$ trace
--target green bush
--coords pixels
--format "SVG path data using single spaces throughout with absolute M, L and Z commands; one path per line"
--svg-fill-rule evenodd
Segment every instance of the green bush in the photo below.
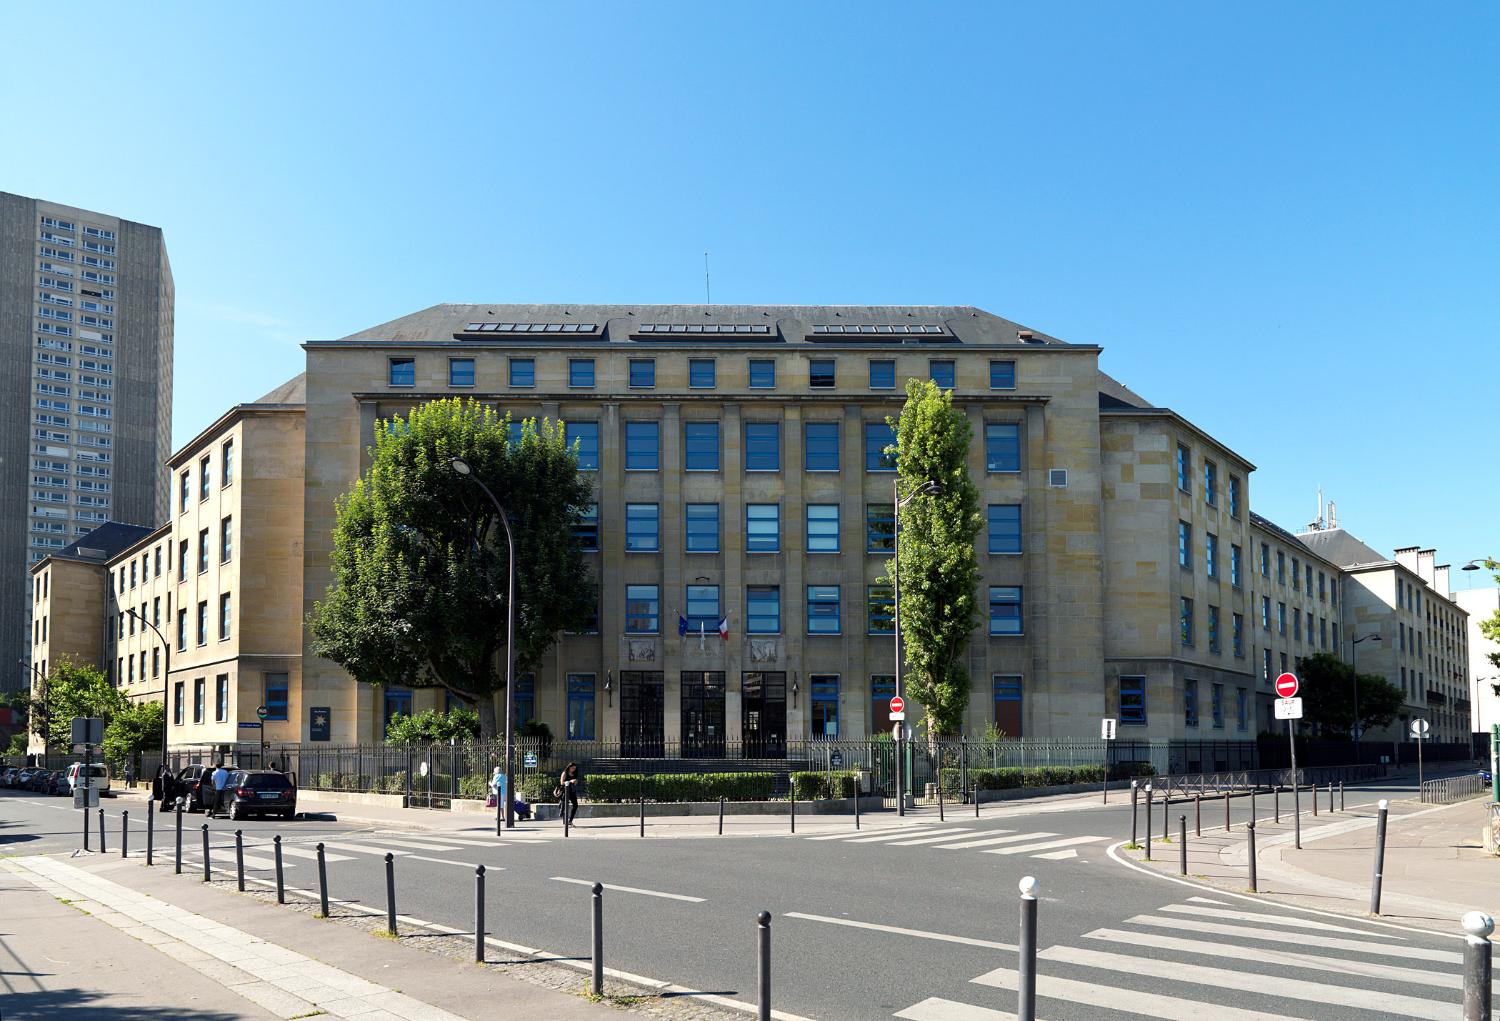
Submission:
M 857 774 L 852 771 L 836 771 L 830 772 L 810 771 L 802 772 L 790 773 L 792 791 L 795 798 L 799 800 L 815 800 L 837 798 L 849 798 L 854 796 L 857 788 Z
M 379 787 L 381 793 L 388 794 L 405 794 L 405 773 L 399 773 L 389 774 L 382 778 Z
M 1022 788 L 1037 788 L 1084 783 L 1097 783 L 1103 781 L 1103 766 L 1089 765 L 1085 766 L 1047 766 L 1027 767 L 972 768 L 967 771 L 967 782 L 971 789 L 976 785 L 981 790 L 1002 790 Z M 945 793 L 959 794 L 961 773 L 958 768 L 951 767 L 940 770 L 940 782 Z
M 1142 777 L 1152 777 L 1156 775 L 1156 770 L 1151 763 L 1142 761 L 1117 763 L 1112 766 L 1110 772 L 1110 778 L 1124 780 Z
M 470 774 L 460 778 L 459 785 L 459 793 L 461 797 L 473 799 L 482 799 L 487 797 L 489 792 L 489 776 Z
M 660 803 L 715 801 L 722 797 L 730 801 L 757 801 L 770 799 L 774 777 L 770 772 L 745 772 L 741 773 L 693 773 L 644 776 L 637 774 L 604 774 L 586 775 L 583 796 L 586 801 L 601 803 L 631 803 L 643 795 L 649 801 Z M 555 782 L 548 778 L 548 801 Z
M 555 803 L 558 799 L 553 796 L 553 791 L 557 785 L 557 778 L 543 774 L 533 774 L 523 778 L 519 785 L 522 798 L 527 804 L 548 803 Z

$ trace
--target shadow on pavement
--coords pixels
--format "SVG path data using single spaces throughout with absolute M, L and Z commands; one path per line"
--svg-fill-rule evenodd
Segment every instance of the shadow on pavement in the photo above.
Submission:
M 20 1021 L 32 1019 L 62 1019 L 66 1021 L 84 1021 L 89 1018 L 104 1021 L 235 1021 L 243 1015 L 214 1011 L 153 1005 L 138 1007 L 114 1006 L 97 1002 L 103 994 L 79 988 L 29 992 L 9 991 L 4 998 L 4 1021 Z

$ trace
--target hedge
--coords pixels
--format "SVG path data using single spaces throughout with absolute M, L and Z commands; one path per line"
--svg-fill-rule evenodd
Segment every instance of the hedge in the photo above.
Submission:
M 582 795 L 584 801 L 599 803 L 632 803 L 643 795 L 648 801 L 662 803 L 717 801 L 721 796 L 730 801 L 762 801 L 771 799 L 774 774 L 767 772 L 734 772 L 643 775 L 639 774 L 586 774 Z M 557 801 L 552 792 L 557 787 L 557 777 L 548 775 L 531 775 L 521 785 L 522 795 L 529 803 Z
M 977 785 L 980 790 L 998 790 L 1060 786 L 1082 783 L 1099 783 L 1103 780 L 1104 768 L 1098 765 L 1068 767 L 1054 766 L 982 768 L 972 768 L 967 771 L 967 782 L 971 789 Z M 945 791 L 958 793 L 960 785 L 960 770 L 955 767 L 941 769 L 940 781 Z
M 857 774 L 852 771 L 834 771 L 830 772 L 814 771 L 798 772 L 790 773 L 792 793 L 797 800 L 812 800 L 854 797 L 857 787 Z

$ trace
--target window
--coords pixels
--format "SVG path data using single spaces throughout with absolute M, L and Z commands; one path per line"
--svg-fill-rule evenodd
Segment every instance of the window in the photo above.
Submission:
M 161 625 L 161 596 L 153 597 L 152 606 L 152 621 L 153 625 L 159 628 Z
M 951 360 L 929 360 L 929 375 L 931 379 L 939 388 L 952 391 L 955 387 L 955 363 Z
M 895 362 L 891 360 L 872 360 L 869 364 L 869 389 L 895 389 Z
M 1216 654 L 1221 653 L 1220 626 L 1220 608 L 1209 604 L 1207 616 L 1208 642 L 1210 652 Z
M 868 585 L 867 590 L 867 633 L 871 635 L 893 635 L 895 630 L 894 617 L 894 596 L 892 587 L 888 585 Z
M 412 715 L 412 692 L 387 688 L 384 691 L 383 705 L 384 733 L 388 733 L 391 723 L 397 715 L 409 717 Z
M 810 504 L 806 506 L 807 548 L 808 553 L 839 553 L 839 504 Z
M 535 364 L 533 358 L 510 358 L 508 365 L 508 379 L 510 387 L 535 387 Z
M 221 520 L 221 563 L 228 563 L 232 557 L 233 543 L 232 517 L 226 517 Z
M 1021 506 L 1017 504 L 990 504 L 987 509 L 988 531 L 988 551 L 992 554 L 1013 554 L 1022 552 L 1021 529 Z
M 1320 648 L 1326 650 L 1328 647 L 1328 638 L 1327 619 L 1319 617 L 1319 642 Z
M 199 601 L 197 608 L 197 629 L 196 636 L 198 646 L 206 645 L 208 630 L 208 601 Z
M 1019 423 L 987 423 L 985 429 L 986 471 L 991 472 L 1017 472 L 1021 470 Z
M 778 586 L 747 586 L 747 634 L 779 634 L 781 629 L 780 622 L 780 590 Z
M 1224 729 L 1223 700 L 1223 685 L 1219 683 L 1211 683 L 1211 706 L 1212 724 L 1214 729 Z
M 132 559 L 130 563 L 130 576 L 129 587 L 132 589 L 137 586 L 137 572 L 138 566 L 136 562 Z
M 1184 647 L 1192 647 L 1194 643 L 1194 622 L 1193 615 L 1194 611 L 1193 600 L 1183 596 L 1180 600 L 1179 619 L 1180 641 Z
M 595 736 L 595 696 L 596 674 L 577 674 L 569 673 L 567 677 L 567 738 L 575 740 L 593 740 Z
M 1326 575 L 1320 570 L 1317 575 L 1318 581 L 1318 596 L 1320 601 L 1326 601 L 1327 586 L 1326 585 Z
M 1301 587 L 1301 577 L 1300 564 L 1298 559 L 1294 557 L 1292 560 L 1291 573 L 1292 587 L 1294 591 L 1300 591 Z
M 1264 648 L 1262 656 L 1262 678 L 1267 681 L 1271 680 L 1272 668 L 1272 650 Z
M 689 359 L 689 388 L 713 389 L 716 385 L 716 368 L 714 359 Z
M 1232 544 L 1230 560 L 1230 577 L 1231 585 L 1235 588 L 1240 588 L 1242 584 L 1242 551 L 1240 546 Z
M 707 634 L 717 632 L 721 615 L 720 608 L 719 585 L 687 585 L 686 590 L 686 618 L 689 633 Z
M 1022 599 L 1022 589 L 1018 586 L 992 586 L 989 590 L 989 635 L 994 636 L 1018 636 L 1023 634 Z
M 221 674 L 216 676 L 215 719 L 218 723 L 228 721 L 229 683 L 228 675 Z
M 1191 453 L 1187 446 L 1181 444 L 1177 445 L 1176 459 L 1177 487 L 1184 492 L 1190 492 L 1191 462 Z
M 684 426 L 684 468 L 689 471 L 719 471 L 720 450 L 719 445 L 719 422 L 686 422 Z
M 210 493 L 211 476 L 210 467 L 210 458 L 206 456 L 200 460 L 200 500 L 206 500 Z
M 749 380 L 749 387 L 755 389 L 775 389 L 775 361 L 770 359 L 750 359 L 748 372 Z
M 1217 496 L 1217 466 L 1213 461 L 1204 460 L 1204 501 L 1207 506 L 1216 506 Z
M 208 529 L 203 529 L 199 531 L 198 544 L 198 564 L 197 569 L 199 574 L 205 573 L 208 569 L 209 560 L 208 547 Z
M 1331 622 L 1331 645 L 1337 654 L 1341 649 L 1339 642 L 1339 625 L 1337 621 Z
M 1259 563 L 1261 576 L 1268 578 L 1270 574 L 1269 565 L 1269 545 L 1263 542 L 1260 545 Z
M 835 422 L 804 422 L 804 470 L 809 471 L 839 471 L 839 424 Z
M 747 471 L 778 471 L 780 467 L 779 457 L 780 447 L 780 422 L 749 422 L 744 425 L 745 449 L 745 467 Z
M 1192 568 L 1192 554 L 1191 525 L 1184 521 L 1179 521 L 1178 530 L 1178 558 L 1180 567 L 1188 569 Z
M 1285 560 L 1285 555 L 1283 551 L 1278 550 L 1276 554 L 1276 567 L 1277 580 L 1280 585 L 1285 586 L 1286 581 Z
M 174 686 L 173 717 L 175 726 L 184 726 L 185 681 L 177 681 Z
M 812 635 L 838 635 L 841 631 L 839 586 L 809 585 L 806 589 L 806 604 L 807 634 Z
M 177 651 L 185 651 L 187 647 L 187 611 L 184 609 L 179 609 L 177 619 Z
M 1246 688 L 1239 686 L 1236 690 L 1236 729 L 1242 732 L 1248 730 L 1248 694 Z
M 1198 681 L 1189 678 L 1184 685 L 1184 711 L 1185 725 L 1192 728 L 1196 728 L 1199 722 L 1198 715 Z
M 1119 679 L 1119 724 L 1124 725 L 1145 725 L 1147 721 L 1146 702 L 1145 677 L 1137 675 L 1122 675 Z
M 1236 658 L 1244 658 L 1245 654 L 1244 647 L 1244 619 L 1242 614 L 1234 613 L 1232 617 L 1232 645 L 1233 653 Z
M 223 442 L 221 449 L 221 486 L 228 486 L 233 482 L 234 470 L 234 444 L 232 439 Z M 160 574 L 159 563 L 160 553 L 158 548 L 157 554 L 158 562 L 157 574 Z
M 811 388 L 830 389 L 836 386 L 835 364 L 832 359 L 811 359 L 809 363 L 809 384 Z
M 811 674 L 810 678 L 811 722 L 811 736 L 816 737 L 833 738 L 838 736 L 839 678 L 837 674 Z
M 516 677 L 513 698 L 513 706 L 515 717 L 514 727 L 518 728 L 536 718 L 535 705 L 535 675 L 530 673 Z
M 126 661 L 126 684 L 133 684 L 135 680 L 135 659 L 132 654 Z
M 896 468 L 896 457 L 894 449 L 896 442 L 895 430 L 885 422 L 865 422 L 864 433 L 866 472 L 893 472 Z
M 1286 604 L 1283 602 L 1277 602 L 1277 629 L 1278 633 L 1284 636 L 1287 632 L 1287 623 Z
M 196 725 L 204 723 L 206 687 L 206 678 L 196 678 L 194 682 L 194 698 L 193 721 Z
M 1211 579 L 1216 579 L 1218 575 L 1217 568 L 1218 540 L 1217 536 L 1211 533 L 1206 533 L 1205 540 L 1206 574 Z
M 659 442 L 660 424 L 654 421 L 634 421 L 625 423 L 626 433 L 626 462 L 625 466 L 627 471 L 659 471 Z
M 595 382 L 594 359 L 569 359 L 569 386 L 576 388 L 586 388 L 593 387 Z
M 719 503 L 690 503 L 685 505 L 685 548 L 687 552 L 708 553 L 716 553 L 720 551 Z
M 1236 519 L 1240 518 L 1241 498 L 1241 481 L 1239 477 L 1232 474 L 1229 477 L 1228 494 L 1230 516 Z
M 153 647 L 152 652 L 152 679 L 160 677 L 161 655 L 162 651 L 160 647 Z
M 471 358 L 449 358 L 449 377 L 448 382 L 450 387 L 473 387 L 475 383 L 475 360 Z
M 779 504 L 746 504 L 746 553 L 774 553 L 780 551 L 779 514 Z
M 178 581 L 181 582 L 185 581 L 186 577 L 188 558 L 189 544 L 189 540 L 184 540 L 179 544 L 178 567 Z
M 1302 619 L 1301 610 L 1297 608 L 1293 608 L 1293 636 L 1295 641 L 1301 641 L 1302 637 Z
M 388 363 L 388 382 L 391 387 L 411 387 L 415 385 L 415 362 L 413 358 L 389 358 Z
M 266 721 L 286 721 L 288 717 L 288 697 L 289 687 L 287 672 L 269 672 L 264 675 L 264 704 L 267 710 Z
M 658 585 L 626 585 L 626 613 L 625 630 L 627 634 L 658 634 L 660 629 L 660 613 L 659 590 Z
M 628 385 L 633 388 L 651 388 L 655 386 L 655 359 L 630 359 L 629 364 L 629 370 Z
M 866 532 L 867 540 L 866 551 L 872 553 L 889 553 L 894 551 L 894 504 L 874 503 L 866 505 Z
M 588 552 L 597 552 L 599 548 L 599 503 L 591 503 L 584 506 L 580 519 L 574 526 L 574 535 L 578 539 L 581 550 Z
M 1016 388 L 1016 366 L 1014 360 L 992 360 L 989 364 L 989 384 L 991 389 L 1012 390 Z
M 626 537 L 625 548 L 627 552 L 658 552 L 660 548 L 659 539 L 660 528 L 659 504 L 631 503 L 626 505 Z
M 870 727 L 873 734 L 890 733 L 892 722 L 889 717 L 889 701 L 895 694 L 894 675 L 876 674 L 871 676 L 870 681 L 871 700 Z
M 585 422 L 573 423 L 565 424 L 565 441 L 571 449 L 576 442 L 579 471 L 597 471 L 599 467 L 599 426 L 597 422 Z
M 219 602 L 219 640 L 229 640 L 231 633 L 231 594 L 225 593 L 220 595 Z

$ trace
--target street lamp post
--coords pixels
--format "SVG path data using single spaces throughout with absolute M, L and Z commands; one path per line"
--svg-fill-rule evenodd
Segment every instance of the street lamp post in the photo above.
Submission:
M 42 692 L 40 700 L 43 706 L 42 715 L 42 733 L 44 746 L 43 752 L 44 761 L 50 750 L 49 745 L 50 708 L 46 703 L 45 686 L 46 678 L 35 663 L 29 663 L 24 659 L 18 659 L 18 663 L 32 672 L 32 689 L 40 688 Z M 28 728 L 35 730 L 28 714 Z
M 505 530 L 509 555 L 508 571 L 506 669 L 504 739 L 504 768 L 505 786 L 503 791 L 505 828 L 514 828 L 513 745 L 513 691 L 515 652 L 515 606 L 516 560 L 515 545 L 508 514 L 488 486 L 474 474 L 471 466 L 464 458 L 451 458 L 450 464 L 454 472 L 475 482 L 492 502 Z
M 168 750 L 168 718 L 169 704 L 168 693 L 170 685 L 170 666 L 171 646 L 157 625 L 147 620 L 135 608 L 127 608 L 126 613 L 146 627 L 150 627 L 162 643 L 164 663 L 162 695 L 163 717 L 161 732 L 161 765 L 166 765 Z
M 1382 639 L 1379 633 L 1374 633 L 1351 639 L 1351 661 L 1354 714 L 1352 728 L 1356 765 L 1361 764 L 1361 750 L 1360 745 L 1361 731 L 1358 707 L 1357 647 L 1359 643 L 1370 640 L 1380 643 Z
M 900 541 L 900 512 L 905 505 L 919 495 L 936 495 L 942 492 L 941 484 L 931 479 L 917 487 L 902 500 L 899 492 L 900 482 L 899 477 L 893 480 L 893 543 L 896 569 L 892 572 L 893 590 L 893 624 L 895 644 L 895 667 L 894 684 L 896 697 L 902 696 L 902 663 L 900 621 L 899 555 Z M 906 805 L 906 787 L 904 738 L 905 720 L 898 722 L 895 740 L 897 800 L 898 816 L 904 816 Z

